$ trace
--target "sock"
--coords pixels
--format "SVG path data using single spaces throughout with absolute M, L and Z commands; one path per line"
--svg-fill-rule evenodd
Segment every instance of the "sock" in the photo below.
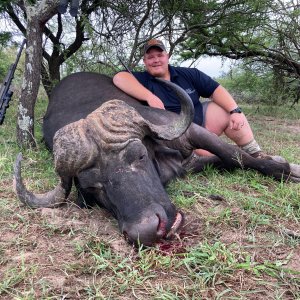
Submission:
M 257 152 L 261 151 L 261 149 L 259 145 L 258 144 L 254 138 L 253 140 L 246 144 L 242 146 L 240 146 L 241 149 L 251 155 Z

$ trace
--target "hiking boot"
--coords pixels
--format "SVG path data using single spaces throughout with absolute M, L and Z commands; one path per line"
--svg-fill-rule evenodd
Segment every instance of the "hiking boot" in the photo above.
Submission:
M 267 154 L 262 151 L 257 151 L 259 152 L 256 152 L 250 155 L 255 158 L 271 160 L 281 163 L 287 163 L 286 159 L 280 156 L 276 155 L 272 156 Z
M 249 155 L 253 156 L 251 157 L 263 159 L 267 159 L 271 160 L 273 158 L 269 155 L 268 155 L 262 151 L 258 151 Z

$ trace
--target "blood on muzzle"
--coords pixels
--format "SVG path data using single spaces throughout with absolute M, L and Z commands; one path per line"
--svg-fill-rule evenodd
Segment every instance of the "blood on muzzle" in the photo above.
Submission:
M 169 231 L 167 228 L 168 221 L 164 218 L 161 218 L 159 214 L 154 214 L 150 217 L 148 219 L 144 219 L 140 222 L 129 225 L 125 223 L 123 227 L 122 232 L 125 238 L 131 243 L 137 245 L 152 246 L 156 243 L 163 239 L 171 239 L 176 233 L 183 224 L 184 219 L 182 213 L 178 212 L 177 213 L 175 218 Z

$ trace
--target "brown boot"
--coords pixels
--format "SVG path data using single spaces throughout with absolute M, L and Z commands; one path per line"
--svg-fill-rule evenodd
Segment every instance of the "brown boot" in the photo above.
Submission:
M 276 156 L 269 155 L 263 152 L 263 151 L 260 151 L 256 152 L 250 155 L 253 156 L 251 157 L 262 159 L 273 160 L 280 163 L 287 163 L 286 159 L 280 156 L 274 155 Z
M 256 152 L 251 154 L 251 156 L 255 158 L 266 159 L 272 160 L 272 157 L 269 155 L 268 155 L 262 151 L 258 151 Z

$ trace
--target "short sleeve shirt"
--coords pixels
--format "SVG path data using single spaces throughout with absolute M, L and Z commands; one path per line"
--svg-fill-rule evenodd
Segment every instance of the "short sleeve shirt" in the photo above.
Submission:
M 185 90 L 192 100 L 194 105 L 195 110 L 194 123 L 201 125 L 203 124 L 203 109 L 200 101 L 200 97 L 209 98 L 220 84 L 207 75 L 196 68 L 174 67 L 169 65 L 169 69 L 171 78 L 171 82 L 175 83 Z M 139 82 L 162 100 L 166 109 L 179 114 L 181 109 L 179 101 L 176 94 L 168 87 L 161 83 L 155 80 L 155 78 L 146 71 L 142 72 L 132 72 Z

